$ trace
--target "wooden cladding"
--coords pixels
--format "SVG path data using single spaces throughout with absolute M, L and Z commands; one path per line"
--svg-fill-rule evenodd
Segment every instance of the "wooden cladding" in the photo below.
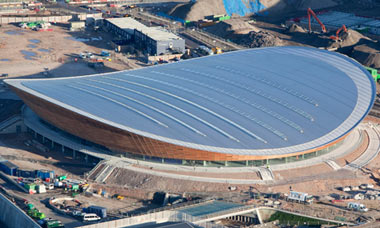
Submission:
M 44 120 L 61 129 L 74 135 L 87 140 L 104 146 L 114 151 L 122 151 L 130 153 L 165 158 L 192 160 L 223 161 L 232 161 L 253 160 L 277 158 L 299 155 L 312 152 L 323 149 L 342 140 L 345 137 L 342 137 L 336 141 L 322 147 L 307 151 L 277 156 L 259 156 L 237 155 L 212 152 L 194 149 L 176 145 L 145 137 L 111 126 L 101 122 L 76 113 L 72 111 L 25 92 L 14 87 L 10 86 L 29 107 Z

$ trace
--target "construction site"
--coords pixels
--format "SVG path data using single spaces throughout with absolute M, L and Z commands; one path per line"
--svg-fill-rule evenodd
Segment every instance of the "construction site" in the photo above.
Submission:
M 34 2 L 11 0 L 0 0 L 0 212 L 0 227 L 215 227 L 380 227 L 380 98 L 378 84 L 380 76 L 380 0 L 375 0 L 251 0 L 247 1 L 217 0 L 117 0 L 97 1 L 75 0 Z

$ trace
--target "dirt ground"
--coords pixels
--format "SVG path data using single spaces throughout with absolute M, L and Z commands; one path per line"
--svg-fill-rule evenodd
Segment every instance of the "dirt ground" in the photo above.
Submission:
M 57 24 L 50 27 L 54 30 L 39 32 L 20 28 L 15 25 L 3 25 L 0 29 L 0 45 L 1 49 L 0 56 L 0 74 L 9 74 L 9 77 L 44 77 L 45 68 L 48 68 L 49 77 L 59 77 L 85 75 L 123 70 L 137 67 L 138 61 L 131 59 L 127 59 L 120 54 L 115 54 L 112 49 L 111 45 L 112 35 L 108 33 L 99 31 L 100 32 L 88 31 L 70 32 L 68 28 L 68 24 Z M 112 61 L 105 62 L 105 67 L 97 69 L 88 67 L 87 62 L 80 59 L 78 55 L 82 52 L 100 53 L 103 50 L 110 51 Z
M 199 20 L 204 19 L 205 16 L 214 15 L 227 14 L 224 5 L 224 1 L 220 0 L 197 0 L 199 1 L 180 4 L 171 10 L 169 14 L 173 16 L 182 18 L 186 20 L 196 21 Z M 275 16 L 289 11 L 306 10 L 310 7 L 314 9 L 318 9 L 330 7 L 337 6 L 337 1 L 331 0 L 314 0 L 310 1 L 298 0 L 289 1 L 277 0 L 263 0 L 259 1 L 264 7 L 264 15 Z M 248 1 L 253 3 L 259 5 L 254 1 Z M 243 1 L 244 3 L 248 4 L 247 1 Z
M 0 133 L 0 155 L 4 158 L 19 166 L 21 170 L 22 169 L 39 169 L 54 170 L 56 174 L 61 175 L 66 174 L 70 178 L 79 178 L 83 173 L 91 170 L 92 166 L 84 166 L 80 161 L 74 160 L 69 156 L 55 151 L 43 152 L 33 147 L 24 145 L 24 142 L 33 138 L 27 134 L 22 134 L 18 135 L 14 134 L 1 135 Z

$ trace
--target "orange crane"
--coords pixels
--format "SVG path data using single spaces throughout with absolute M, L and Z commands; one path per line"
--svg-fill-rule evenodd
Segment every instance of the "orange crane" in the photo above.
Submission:
M 330 36 L 330 39 L 337 41 L 341 40 L 340 39 L 339 35 L 342 30 L 344 30 L 344 32 L 347 32 L 347 29 L 345 25 L 341 25 L 343 26 L 336 31 L 336 35 L 334 36 Z
M 311 32 L 311 15 L 313 16 L 320 25 L 322 29 L 322 30 L 325 34 L 327 31 L 325 26 L 324 25 L 319 19 L 311 8 L 308 8 L 307 13 L 308 11 L 308 18 L 309 32 Z

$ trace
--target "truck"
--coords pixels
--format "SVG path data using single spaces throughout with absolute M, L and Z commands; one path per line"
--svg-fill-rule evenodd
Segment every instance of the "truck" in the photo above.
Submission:
M 64 226 L 61 221 L 57 220 L 50 220 L 46 221 L 46 222 L 43 227 L 46 228 L 63 228 Z
M 197 50 L 203 55 L 213 55 L 214 53 L 211 49 L 205 46 L 201 45 L 200 45 Z
M 107 217 L 107 211 L 106 213 L 107 209 L 105 207 L 95 206 L 90 206 L 86 208 L 84 212 L 89 213 L 94 213 L 100 217 L 101 219 L 102 217 L 102 219 Z
M 221 48 L 219 47 L 216 47 L 212 48 L 213 53 L 216 54 L 222 54 L 223 53 Z
M 286 200 L 288 201 L 292 201 L 300 203 L 309 204 L 311 204 L 313 201 L 313 197 L 312 195 L 308 195 L 308 193 L 298 192 L 294 191 L 290 191 L 290 193 L 287 197 Z
M 357 203 L 353 202 L 349 202 L 347 206 L 347 208 L 351 210 L 363 212 L 367 212 L 368 210 L 364 204 Z

